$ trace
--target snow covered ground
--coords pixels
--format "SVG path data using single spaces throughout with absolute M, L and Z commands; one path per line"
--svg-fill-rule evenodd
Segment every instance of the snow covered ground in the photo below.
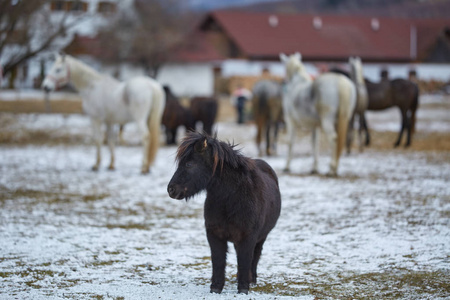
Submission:
M 316 299 L 369 299 L 392 298 L 415 299 L 444 299 L 450 296 L 450 151 L 379 150 L 369 148 L 364 152 L 342 157 L 337 178 L 309 175 L 312 160 L 308 138 L 300 139 L 297 143 L 292 175 L 283 173 L 287 145 L 280 143 L 278 156 L 265 158 L 278 173 L 282 197 L 282 212 L 276 227 L 268 237 L 259 266 L 258 283 L 247 296 L 237 294 L 236 272 L 237 268 L 234 247 L 229 248 L 226 286 L 221 296 L 209 294 L 209 280 L 211 273 L 210 253 L 203 226 L 203 193 L 188 202 L 170 199 L 165 189 L 176 167 L 174 160 L 176 147 L 161 147 L 150 175 L 140 175 L 141 150 L 135 126 L 127 125 L 125 132 L 126 146 L 118 146 L 116 156 L 116 171 L 106 171 L 109 156 L 105 146 L 102 168 L 96 173 L 89 170 L 94 161 L 94 148 L 89 144 L 90 126 L 86 117 L 78 115 L 20 115 L 0 114 L 3 134 L 32 135 L 45 131 L 52 137 L 71 136 L 84 138 L 65 139 L 66 143 L 0 143 L 0 299 Z M 442 103 L 448 103 L 448 99 L 428 98 L 419 112 L 418 132 L 450 132 L 450 110 L 442 111 Z M 238 126 L 232 122 L 220 122 L 217 127 L 220 139 L 235 141 L 246 155 L 255 157 L 257 152 L 253 142 L 255 128 L 251 125 Z M 399 130 L 398 111 L 388 111 L 384 113 L 371 113 L 368 118 L 374 130 Z M 324 152 L 318 169 L 322 175 L 328 170 L 329 156 Z

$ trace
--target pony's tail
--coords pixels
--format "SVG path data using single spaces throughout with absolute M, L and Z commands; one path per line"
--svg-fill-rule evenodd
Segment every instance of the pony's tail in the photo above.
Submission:
M 162 88 L 155 87 L 152 89 L 154 94 L 154 98 L 152 102 L 151 110 L 148 118 L 149 138 L 149 146 L 147 154 L 147 160 L 149 165 L 152 165 L 156 157 L 156 155 L 160 145 L 160 130 L 161 122 L 166 100 L 165 98 L 165 94 Z
M 419 88 L 417 84 L 415 84 L 415 92 L 414 99 L 413 103 L 411 107 L 411 116 L 410 120 L 411 128 L 411 133 L 415 133 L 416 113 L 416 111 L 419 105 L 419 95 L 420 93 Z
M 346 144 L 348 127 L 350 118 L 354 110 L 354 106 L 356 101 L 356 93 L 355 89 L 353 85 L 348 85 L 344 84 L 348 79 L 343 77 L 340 79 L 339 90 L 339 105 L 338 110 L 337 135 L 337 139 L 336 156 L 339 161 L 343 149 Z

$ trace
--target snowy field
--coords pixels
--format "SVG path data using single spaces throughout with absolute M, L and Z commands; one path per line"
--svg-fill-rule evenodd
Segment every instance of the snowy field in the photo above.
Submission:
M 88 118 L 78 115 L 16 115 L 0 113 L 0 123 L 4 140 L 0 145 L 0 299 L 325 299 L 449 299 L 450 292 L 450 150 L 445 148 L 435 151 L 369 148 L 363 152 L 342 157 L 337 178 L 308 174 L 312 164 L 309 137 L 305 136 L 297 141 L 291 175 L 283 173 L 286 149 L 285 136 L 281 138 L 278 156 L 265 158 L 278 173 L 282 198 L 282 211 L 278 223 L 267 239 L 260 262 L 258 284 L 251 288 L 249 295 L 237 295 L 236 271 L 237 267 L 234 248 L 229 246 L 226 284 L 222 295 L 209 294 L 211 270 L 210 253 L 203 225 L 203 193 L 188 202 L 170 199 L 165 189 L 176 167 L 174 160 L 176 148 L 163 146 L 149 175 L 140 175 L 141 151 L 135 125 L 126 126 L 124 136 L 127 144 L 116 148 L 116 171 L 107 171 L 109 156 L 105 145 L 102 167 L 98 173 L 89 170 L 94 162 L 94 149 L 89 140 L 90 130 Z M 450 138 L 450 98 L 423 97 L 418 115 L 417 135 L 439 133 L 441 137 Z M 219 138 L 239 143 L 244 154 L 255 158 L 257 152 L 253 142 L 255 128 L 251 124 L 239 126 L 231 121 L 222 121 L 217 126 Z M 391 110 L 381 113 L 369 113 L 369 120 L 372 130 L 382 132 L 397 131 L 399 127 L 398 111 Z M 318 167 L 321 174 L 327 173 L 329 158 L 324 150 Z

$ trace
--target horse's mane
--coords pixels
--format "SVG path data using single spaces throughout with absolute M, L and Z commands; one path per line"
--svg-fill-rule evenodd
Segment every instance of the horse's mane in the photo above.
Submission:
M 217 133 L 212 137 L 205 133 L 193 132 L 188 132 L 182 141 L 178 149 L 176 157 L 177 163 L 190 156 L 195 152 L 201 152 L 209 149 L 212 154 L 213 164 L 213 176 L 218 166 L 220 166 L 220 171 L 223 171 L 224 166 L 227 166 L 233 169 L 240 169 L 247 170 L 251 168 L 252 164 L 250 159 L 242 155 L 240 150 L 234 148 L 239 145 L 224 142 L 217 139 Z
M 70 75 L 73 81 L 76 81 L 79 86 L 78 88 L 91 84 L 92 84 L 92 81 L 97 80 L 103 78 L 109 78 L 107 80 L 118 81 L 112 77 L 105 74 L 100 73 L 85 63 L 69 55 L 64 55 L 64 58 L 62 55 L 59 59 L 64 60 L 68 61 L 67 62 L 70 67 Z

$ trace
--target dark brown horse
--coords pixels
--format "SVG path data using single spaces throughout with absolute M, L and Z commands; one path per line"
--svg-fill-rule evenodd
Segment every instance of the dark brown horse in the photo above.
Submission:
M 407 137 L 405 147 L 410 147 L 412 135 L 415 129 L 415 116 L 419 103 L 419 89 L 416 83 L 403 79 L 393 79 L 395 80 L 383 79 L 378 83 L 374 83 L 366 79 L 365 81 L 369 99 L 368 110 L 383 110 L 395 106 L 400 109 L 402 119 L 401 124 L 401 129 L 397 140 L 394 145 L 396 147 L 400 145 L 403 133 L 406 129 Z M 370 143 L 370 137 L 366 126 L 367 138 L 367 144 Z
M 213 269 L 210 292 L 221 293 L 225 282 L 225 272 L 227 249 L 227 241 L 233 242 L 237 253 L 238 273 L 238 293 L 248 293 L 250 283 L 256 283 L 257 275 L 257 266 L 266 237 L 275 225 L 279 216 L 281 207 L 281 199 L 277 176 L 272 168 L 264 160 L 247 158 L 235 150 L 235 146 L 219 141 L 214 137 L 194 132 L 189 132 L 178 149 L 177 156 L 178 167 L 168 186 L 168 194 L 175 199 L 187 199 L 206 189 L 206 198 L 204 206 L 204 214 L 207 237 L 210 246 Z
M 193 120 L 193 128 L 195 129 L 198 122 L 202 122 L 203 130 L 210 135 L 212 135 L 212 128 L 215 122 L 217 114 L 218 108 L 218 103 L 215 98 L 207 97 L 195 97 L 191 99 L 190 105 L 190 109 L 192 114 Z
M 193 118 L 191 112 L 188 108 L 183 107 L 180 103 L 178 99 L 172 92 L 168 86 L 164 86 L 164 90 L 166 95 L 166 103 L 162 119 L 162 123 L 165 127 L 166 137 L 166 144 L 171 145 L 176 144 L 176 139 L 177 131 L 179 126 L 184 126 L 188 130 L 193 130 L 194 126 Z
M 266 143 L 266 154 L 269 156 L 276 153 L 276 145 L 279 127 L 279 126 L 283 119 L 281 87 L 280 83 L 272 80 L 261 80 L 256 82 L 253 88 L 253 95 L 252 104 L 254 117 L 257 128 L 256 143 L 260 157 L 263 153 L 263 152 L 260 146 L 262 138 L 263 132 L 265 133 Z
M 388 79 L 385 71 L 382 71 L 382 80 L 376 84 L 365 78 L 365 83 L 367 90 L 369 100 L 367 109 L 375 111 L 382 110 L 395 106 L 400 109 L 402 119 L 401 124 L 401 129 L 397 140 L 394 145 L 394 147 L 398 147 L 400 145 L 403 133 L 406 129 L 407 135 L 407 140 L 405 146 L 406 147 L 410 146 L 412 135 L 415 130 L 415 125 L 416 119 L 415 115 L 419 105 L 419 89 L 417 84 L 412 81 L 404 79 L 396 79 L 390 80 Z M 370 145 L 370 136 L 368 128 L 367 119 L 363 124 L 366 135 L 365 145 Z M 348 72 L 336 68 L 331 70 L 331 71 L 343 74 L 350 77 Z

